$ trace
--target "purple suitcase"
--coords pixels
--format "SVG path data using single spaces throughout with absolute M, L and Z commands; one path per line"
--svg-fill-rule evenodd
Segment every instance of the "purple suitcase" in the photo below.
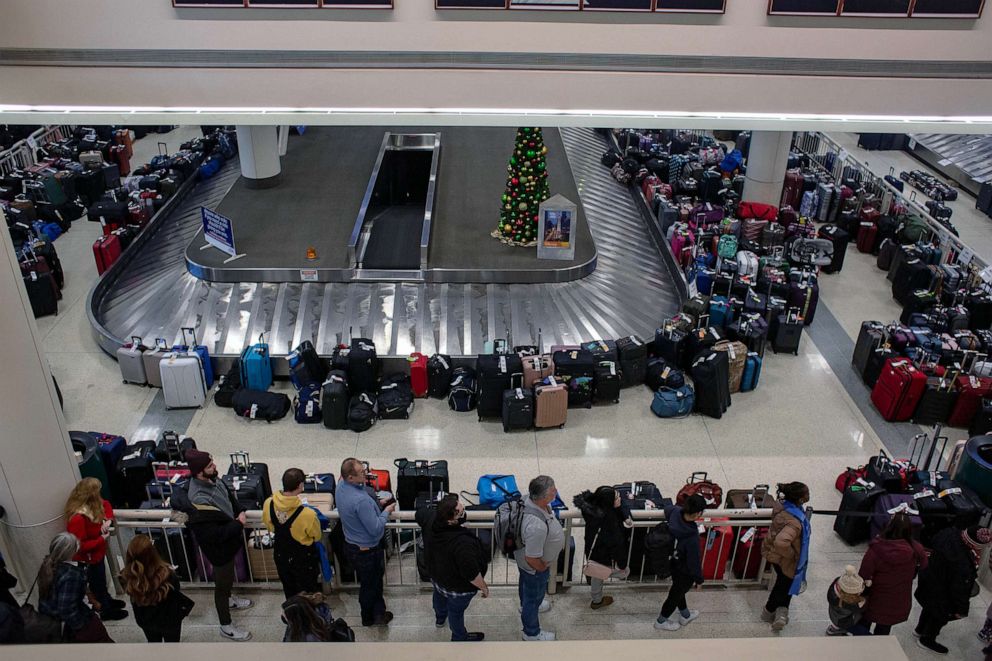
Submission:
M 904 506 L 910 516 L 914 538 L 918 539 L 922 525 L 922 521 L 912 495 L 904 494 L 892 494 L 888 493 L 879 497 L 876 501 L 870 521 L 871 539 L 873 539 L 882 532 L 890 520 L 893 514 L 897 512 L 899 508 Z

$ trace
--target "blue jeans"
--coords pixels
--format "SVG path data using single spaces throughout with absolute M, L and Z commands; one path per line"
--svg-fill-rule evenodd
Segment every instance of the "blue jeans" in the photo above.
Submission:
M 381 545 L 367 551 L 362 551 L 355 545 L 346 542 L 345 549 L 345 554 L 351 563 L 357 574 L 360 585 L 359 596 L 362 624 L 367 627 L 383 619 L 386 610 L 383 593 L 384 554 Z
M 433 594 L 433 606 L 437 621 L 447 620 L 451 633 L 451 641 L 467 641 L 468 634 L 464 622 L 464 615 L 472 600 L 475 595 L 471 593 L 456 597 L 448 597 L 440 593 L 435 586 Z
M 522 609 L 521 614 L 521 619 L 524 635 L 534 636 L 542 632 L 539 620 L 539 608 L 545 596 L 550 575 L 550 569 L 533 574 L 521 570 L 518 585 L 518 592 Z

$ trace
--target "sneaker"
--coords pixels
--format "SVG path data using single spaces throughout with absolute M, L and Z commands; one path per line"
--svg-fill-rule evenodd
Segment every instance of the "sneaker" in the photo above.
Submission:
M 597 610 L 601 608 L 607 607 L 614 603 L 614 600 L 612 596 L 604 596 L 601 601 L 597 602 L 592 602 L 590 607 L 594 610 Z
M 827 636 L 846 636 L 847 632 L 846 630 L 831 624 L 827 628 L 825 632 Z
M 223 637 L 236 642 L 244 642 L 250 640 L 252 636 L 251 632 L 241 629 L 233 625 L 225 625 L 220 627 L 220 632 Z
M 772 630 L 777 632 L 782 630 L 789 622 L 789 609 L 784 607 L 776 608 L 774 615 L 774 619 L 772 623 Z
M 436 617 L 435 623 L 435 627 L 439 629 L 444 628 L 446 624 L 446 618 L 441 618 L 437 619 Z
M 229 608 L 232 610 L 245 610 L 254 606 L 254 602 L 250 599 L 238 597 L 229 597 Z
M 485 639 L 485 634 L 481 632 L 469 632 L 466 639 L 463 641 L 451 641 L 454 642 L 479 642 Z
M 127 604 L 125 601 L 117 599 L 112 599 L 109 601 L 108 608 L 110 610 L 122 610 L 126 609 Z
M 126 619 L 129 613 L 125 610 L 119 609 L 111 609 L 109 610 L 104 610 L 99 612 L 99 616 L 102 621 L 117 621 Z
M 774 612 L 769 611 L 764 608 L 763 607 L 760 616 L 762 621 L 768 623 L 772 623 L 775 615 Z
M 691 610 L 690 608 L 688 617 L 683 616 L 679 612 L 678 621 L 681 626 L 685 626 L 699 617 L 700 613 L 698 610 Z
M 546 599 L 543 599 L 539 607 L 538 612 L 543 613 L 550 611 L 551 607 L 551 602 Z M 518 606 L 518 611 L 522 612 L 522 606 Z
M 393 613 L 389 611 L 385 611 L 382 617 L 377 619 L 370 625 L 365 626 L 388 626 L 393 619 Z
M 938 654 L 944 655 L 948 654 L 948 648 L 939 643 L 934 640 L 928 640 L 920 638 L 916 641 L 919 648 L 931 651 Z
M 661 630 L 668 631 L 672 632 L 677 631 L 681 628 L 681 624 L 677 621 L 667 619 L 663 622 L 656 620 L 653 626 L 657 630 Z
M 555 641 L 555 633 L 543 630 L 536 635 L 530 637 L 522 632 L 521 639 L 524 641 Z

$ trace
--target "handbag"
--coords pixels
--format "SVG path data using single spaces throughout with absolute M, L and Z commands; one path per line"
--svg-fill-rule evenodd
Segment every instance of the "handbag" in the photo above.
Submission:
M 24 642 L 33 644 L 52 643 L 62 643 L 62 622 L 57 618 L 39 612 L 29 602 L 37 581 L 37 577 L 30 589 L 23 605 L 19 607 L 19 614 L 24 624 Z
M 612 567 L 603 564 L 590 559 L 590 557 L 598 539 L 599 531 L 597 531 L 582 569 L 582 574 L 590 578 L 593 578 L 605 581 L 611 577 L 613 571 Z

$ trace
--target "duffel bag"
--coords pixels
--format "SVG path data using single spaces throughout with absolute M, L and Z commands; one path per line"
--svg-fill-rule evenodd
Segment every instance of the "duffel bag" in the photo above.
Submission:
M 692 413 L 695 401 L 694 390 L 686 384 L 679 388 L 662 387 L 656 391 L 651 406 L 652 412 L 660 418 L 679 418 L 686 417 Z
M 284 418 L 291 408 L 291 402 L 286 394 L 258 390 L 242 389 L 235 392 L 232 399 L 233 409 L 238 416 L 254 420 L 259 419 L 269 422 Z
M 349 404 L 348 419 L 348 428 L 353 431 L 358 432 L 366 431 L 374 425 L 378 417 L 377 404 L 376 400 L 373 395 L 366 393 L 361 393 L 352 397 Z
M 676 499 L 676 504 L 681 506 L 689 496 L 698 494 L 704 498 L 707 509 L 718 509 L 723 501 L 723 492 L 721 487 L 717 484 L 709 480 L 707 472 L 702 471 L 700 472 L 694 472 L 687 480 L 687 482 L 678 493 Z
M 320 407 L 321 389 L 320 385 L 308 384 L 301 388 L 293 402 L 294 419 L 297 423 L 304 424 L 313 424 L 322 422 L 322 412 Z

